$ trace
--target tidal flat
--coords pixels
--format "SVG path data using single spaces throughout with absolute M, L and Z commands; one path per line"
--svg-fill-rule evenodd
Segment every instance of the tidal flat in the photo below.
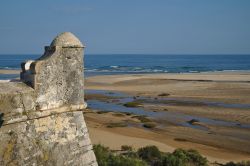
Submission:
M 86 86 L 86 99 L 90 110 L 85 113 L 85 117 L 89 128 L 91 139 L 93 143 L 101 143 L 114 149 L 118 149 L 122 145 L 130 145 L 136 148 L 147 145 L 156 145 L 163 151 L 172 151 L 176 148 L 195 149 L 205 156 L 211 161 L 215 161 L 223 163 L 230 161 L 250 160 L 250 72 L 207 72 L 209 73 L 175 74 L 145 74 L 123 75 L 109 75 L 88 77 L 85 82 Z M 108 128 L 107 125 L 115 123 L 126 123 L 120 127 L 116 127 Z M 123 105 L 129 102 L 136 102 L 138 106 L 132 107 L 127 107 Z M 145 128 L 145 123 L 153 123 L 150 128 Z M 144 122 L 143 119 L 147 119 L 151 122 Z

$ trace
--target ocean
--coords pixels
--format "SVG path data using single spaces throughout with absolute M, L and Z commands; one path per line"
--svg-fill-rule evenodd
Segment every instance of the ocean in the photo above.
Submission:
M 100 55 L 90 54 L 92 55 L 87 54 L 85 57 L 85 75 L 88 76 L 110 74 L 122 74 L 155 73 L 196 73 L 203 72 L 226 71 L 243 71 L 250 70 L 250 55 L 173 55 L 135 54 L 98 54 Z M 35 59 L 42 55 L 0 55 L 0 69 L 20 69 L 20 63 L 26 60 Z M 0 79 L 5 79 L 14 78 L 18 75 L 0 75 Z

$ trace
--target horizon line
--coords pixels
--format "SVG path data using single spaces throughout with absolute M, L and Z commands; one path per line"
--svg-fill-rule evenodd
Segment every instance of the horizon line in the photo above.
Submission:
M 212 54 L 204 53 L 193 53 L 195 54 L 189 53 L 185 53 L 187 54 L 183 53 L 184 54 L 179 53 L 84 53 L 84 55 L 119 55 L 117 56 L 122 55 L 174 55 L 172 56 L 179 55 L 250 55 L 250 53 L 210 53 Z M 41 56 L 44 54 L 34 53 L 27 53 L 29 54 L 23 53 L 0 53 L 0 57 L 2 55 L 41 55 Z

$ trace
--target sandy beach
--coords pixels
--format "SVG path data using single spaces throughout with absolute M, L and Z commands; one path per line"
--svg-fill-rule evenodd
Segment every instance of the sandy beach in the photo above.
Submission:
M 86 113 L 85 116 L 93 143 L 101 143 L 114 149 L 119 149 L 120 146 L 126 144 L 131 145 L 136 148 L 147 145 L 153 144 L 159 147 L 163 151 L 173 151 L 174 148 L 195 149 L 205 156 L 211 161 L 217 161 L 223 163 L 230 161 L 250 160 L 250 89 L 250 72 L 212 72 L 210 73 L 172 74 L 158 74 L 118 75 L 96 76 L 87 78 L 85 82 L 86 89 L 91 90 L 102 90 L 114 92 L 115 91 L 121 92 L 130 96 L 137 102 L 143 103 L 141 108 L 147 112 L 163 113 L 161 117 L 149 117 L 158 127 L 151 129 L 146 129 L 140 126 L 141 122 L 136 121 L 129 115 L 118 117 L 109 113 L 97 114 L 99 113 Z M 87 94 L 87 100 L 99 100 L 108 103 L 116 100 L 104 94 Z M 109 128 L 105 125 L 114 121 L 129 123 L 128 127 L 119 127 Z M 181 125 L 186 123 L 188 116 L 198 120 L 188 125 Z

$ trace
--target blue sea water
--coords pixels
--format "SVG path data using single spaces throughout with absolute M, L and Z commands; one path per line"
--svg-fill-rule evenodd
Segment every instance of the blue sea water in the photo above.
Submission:
M 158 55 L 129 54 L 118 54 L 120 55 L 113 54 L 93 55 L 85 55 L 85 74 L 88 76 L 92 75 L 115 74 L 142 73 L 189 73 L 198 72 L 221 71 L 233 71 L 250 70 L 250 55 Z M 41 56 L 39 55 L 0 55 L 0 69 L 20 69 L 20 63 L 26 60 L 31 59 L 35 59 Z M 11 76 L 1 76 L 0 74 L 0 78 L 7 77 L 13 77 Z

